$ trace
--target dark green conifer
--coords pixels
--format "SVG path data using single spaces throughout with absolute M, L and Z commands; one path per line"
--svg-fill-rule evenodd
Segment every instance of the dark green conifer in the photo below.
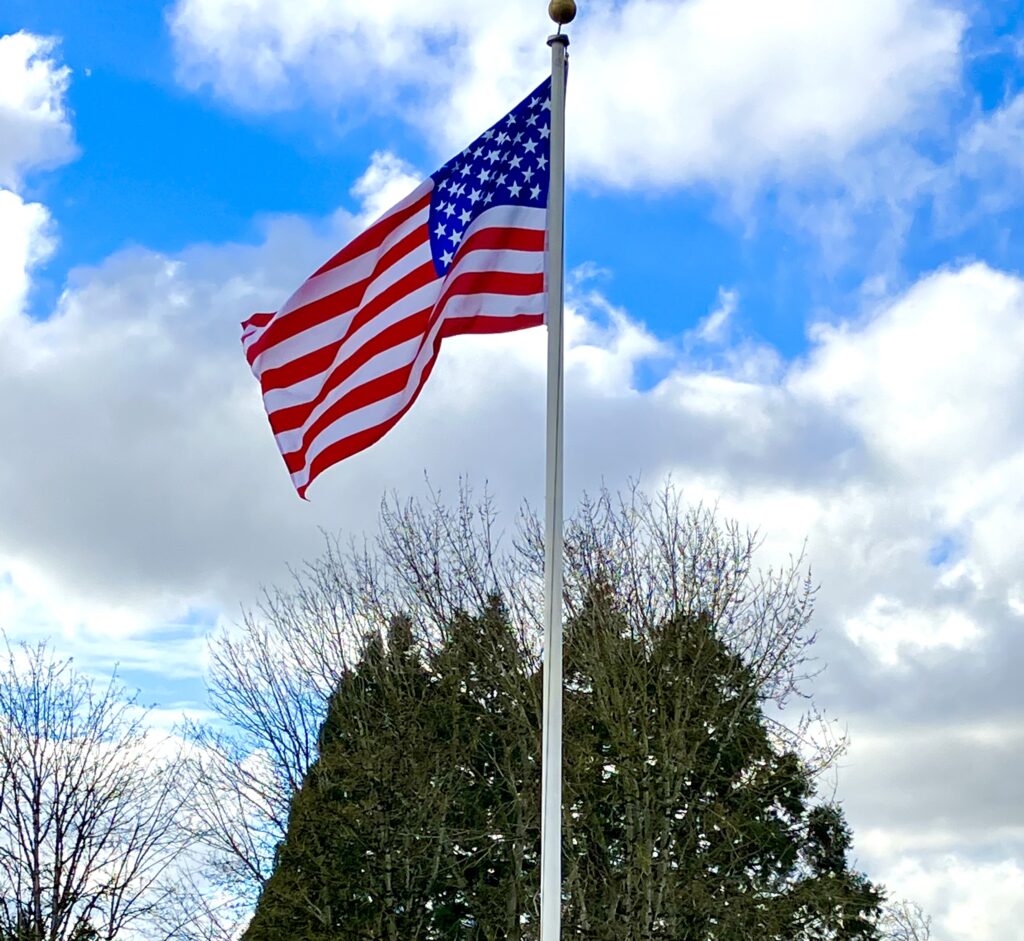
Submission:
M 565 939 L 613 941 L 872 941 L 880 893 L 849 865 L 850 830 L 837 806 L 813 803 L 813 780 L 802 759 L 771 736 L 755 676 L 720 638 L 710 617 L 678 614 L 641 633 L 629 626 L 610 590 L 594 589 L 566 630 L 565 766 L 564 783 Z M 360 662 L 337 686 L 321 735 L 321 751 L 292 807 L 288 834 L 245 941 L 526 941 L 537 936 L 541 678 L 498 598 L 492 598 L 481 612 L 459 614 L 448 626 L 442 644 L 428 648 L 409 619 L 394 619 L 385 637 L 367 640 Z

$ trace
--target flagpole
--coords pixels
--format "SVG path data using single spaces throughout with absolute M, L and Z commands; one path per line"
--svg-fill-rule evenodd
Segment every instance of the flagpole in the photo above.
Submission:
M 563 365 L 564 209 L 565 93 L 568 38 L 560 30 L 576 16 L 574 0 L 550 0 L 549 15 L 560 26 L 557 34 L 548 40 L 552 56 L 550 171 L 548 210 L 548 294 L 547 315 L 548 337 L 546 480 L 545 623 L 542 758 L 540 941 L 560 941 L 562 885 L 561 862 L 562 742 L 563 709 L 562 705 L 563 477 L 563 408 L 564 392 Z

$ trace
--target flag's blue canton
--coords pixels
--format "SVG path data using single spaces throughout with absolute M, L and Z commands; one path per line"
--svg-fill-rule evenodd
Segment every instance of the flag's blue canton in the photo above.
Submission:
M 509 113 L 432 176 L 434 183 L 429 215 L 430 237 L 433 260 L 439 276 L 447 274 L 467 228 L 484 210 L 501 205 L 546 207 L 550 174 L 550 96 L 551 82 L 550 77 Z

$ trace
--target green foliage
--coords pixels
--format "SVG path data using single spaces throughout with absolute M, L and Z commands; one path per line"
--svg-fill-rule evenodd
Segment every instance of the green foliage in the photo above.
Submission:
M 564 938 L 600 941 L 873 941 L 880 892 L 849 865 L 850 833 L 837 806 L 813 803 L 813 780 L 801 758 L 774 740 L 763 715 L 755 676 L 719 637 L 710 617 L 671 617 L 641 635 L 630 628 L 611 591 L 594 590 L 566 630 L 564 808 Z M 438 647 L 425 651 L 410 620 L 393 620 L 385 639 L 368 639 L 357 667 L 342 677 L 321 731 L 320 754 L 292 805 L 289 830 L 244 941 L 318 941 L 442 939 L 465 941 L 523 941 L 537 937 L 540 776 L 540 675 L 496 597 L 481 612 L 456 616 Z

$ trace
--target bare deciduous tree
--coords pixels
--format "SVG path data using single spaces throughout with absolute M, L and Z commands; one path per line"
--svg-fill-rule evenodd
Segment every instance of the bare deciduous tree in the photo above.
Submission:
M 525 646 L 539 660 L 542 625 L 543 528 L 535 514 L 524 510 L 510 539 L 499 533 L 493 503 L 463 488 L 453 506 L 434 494 L 428 502 L 385 500 L 375 542 L 343 544 L 328 538 L 325 554 L 296 570 L 290 587 L 270 590 L 237 629 L 219 635 L 211 644 L 210 695 L 229 732 L 194 729 L 202 785 L 194 803 L 203 824 L 199 835 L 212 852 L 211 877 L 253 901 L 272 872 L 275 847 L 285 838 L 290 803 L 317 754 L 317 736 L 331 692 L 354 664 L 367 634 L 382 634 L 395 616 L 408 616 L 439 640 L 460 611 L 480 611 L 494 594 L 501 597 Z M 676 615 L 708 614 L 729 646 L 754 671 L 762 703 L 782 706 L 802 696 L 806 680 L 816 672 L 809 624 L 815 595 L 801 556 L 780 570 L 761 572 L 754 565 L 760 538 L 702 507 L 686 509 L 670 485 L 653 498 L 635 488 L 620 496 L 605 490 L 580 506 L 566 526 L 565 616 L 569 620 L 580 612 L 589 586 L 604 582 L 626 603 L 625 615 L 639 639 L 649 635 L 652 625 Z M 806 699 L 803 719 L 792 726 L 777 721 L 775 733 L 787 746 L 798 748 L 818 771 L 829 767 L 845 744 L 819 732 L 827 728 Z
M 931 937 L 931 918 L 918 903 L 906 900 L 892 902 L 885 906 L 879 926 L 886 941 L 928 941 Z
M 115 679 L 100 685 L 74 668 L 70 660 L 59 660 L 46 645 L 13 647 L 5 642 L 5 660 L 0 663 L 0 936 L 25 941 L 111 940 L 145 920 L 161 903 L 168 889 L 169 870 L 187 835 L 179 815 L 189 794 L 181 758 L 147 732 L 146 713 Z

